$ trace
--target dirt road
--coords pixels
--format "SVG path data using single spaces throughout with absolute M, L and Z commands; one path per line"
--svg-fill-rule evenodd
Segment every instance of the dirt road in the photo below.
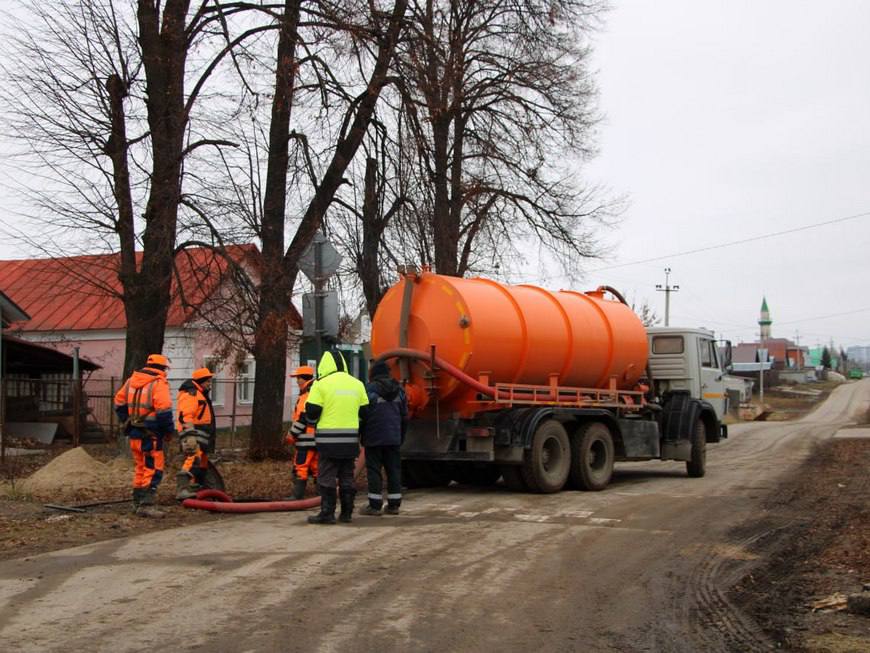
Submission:
M 776 488 L 777 480 L 806 457 L 817 440 L 828 437 L 870 406 L 870 379 L 838 388 L 815 412 L 799 422 L 756 423 L 732 427 L 730 440 L 708 447 L 708 473 L 704 479 L 687 479 L 682 463 L 621 464 L 611 488 L 601 493 L 564 492 L 556 495 L 514 494 L 500 488 L 484 491 L 461 488 L 411 493 L 401 517 L 357 518 L 351 526 L 308 527 L 300 513 L 256 515 L 111 541 L 0 563 L 0 642 L 4 651 L 104 650 L 277 651 L 481 651 L 504 650 L 589 651 L 691 651 L 766 650 L 772 647 L 758 628 L 727 601 L 725 592 L 754 556 L 747 548 L 765 532 L 750 532 L 736 539 L 728 533 L 758 515 L 762 497 Z

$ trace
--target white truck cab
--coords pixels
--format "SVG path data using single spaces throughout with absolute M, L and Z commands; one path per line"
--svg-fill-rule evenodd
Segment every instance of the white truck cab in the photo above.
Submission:
M 665 398 L 674 393 L 686 393 L 701 403 L 702 412 L 708 412 L 716 421 L 708 420 L 707 442 L 716 442 L 721 437 L 727 437 L 727 430 L 721 423 L 728 410 L 728 396 L 726 392 L 725 376 L 730 368 L 730 343 L 726 343 L 724 360 L 721 356 L 713 332 L 703 328 L 649 327 L 647 331 L 649 342 L 649 356 L 648 369 L 654 395 L 665 402 Z

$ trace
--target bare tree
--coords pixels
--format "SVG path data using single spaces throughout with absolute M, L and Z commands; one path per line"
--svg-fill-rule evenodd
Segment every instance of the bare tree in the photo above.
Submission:
M 245 24 L 233 33 L 229 19 L 253 8 L 249 3 L 202 0 L 192 11 L 190 0 L 112 2 L 104 0 L 65 0 L 53 3 L 25 2 L 30 27 L 8 35 L 6 62 L 4 66 L 4 100 L 14 133 L 25 145 L 27 156 L 36 156 L 38 175 L 29 179 L 30 197 L 42 211 L 38 217 L 51 231 L 40 234 L 40 247 L 57 252 L 84 246 L 119 252 L 119 272 L 127 324 L 125 374 L 142 361 L 148 353 L 162 350 L 171 286 L 183 183 L 201 150 L 231 145 L 200 130 L 209 124 L 197 114 L 197 100 L 206 94 L 206 83 L 238 44 L 272 26 Z M 221 103 L 209 96 L 210 120 L 221 122 Z M 198 52 L 193 66 L 187 66 L 193 51 Z
M 661 319 L 656 312 L 646 300 L 639 304 L 635 301 L 633 299 L 630 305 L 633 312 L 634 311 L 645 327 L 649 327 L 654 326 L 660 323 Z
M 338 188 L 347 182 L 345 173 L 364 139 L 382 89 L 391 81 L 388 75 L 408 0 L 399 0 L 384 8 L 368 1 L 284 0 L 273 18 L 278 40 L 237 51 L 244 118 L 228 125 L 224 137 L 242 145 L 234 151 L 221 151 L 226 190 L 196 197 L 206 235 L 217 241 L 226 230 L 215 217 L 226 209 L 228 221 L 240 232 L 229 238 L 253 237 L 261 242 L 254 307 L 253 352 L 256 360 L 254 406 L 249 454 L 254 458 L 284 455 L 281 435 L 289 320 L 293 311 L 291 296 L 298 274 L 300 257 L 322 225 L 327 209 L 333 202 Z M 265 84 L 265 69 L 272 79 Z
M 378 123 L 363 144 L 365 160 L 348 171 L 353 183 L 347 185 L 335 200 L 336 208 L 331 212 L 330 223 L 332 231 L 347 262 L 340 271 L 340 279 L 349 282 L 346 288 L 352 292 L 354 288 L 360 289 L 365 310 L 372 316 L 382 296 L 393 279 L 393 273 L 401 262 L 387 236 L 388 228 L 405 204 L 411 202 L 406 192 L 406 182 L 402 174 L 401 159 L 398 155 L 402 141 L 396 141 L 382 123 Z
M 401 82 L 401 110 L 407 117 L 404 123 L 416 151 L 417 165 L 408 167 L 408 172 L 417 176 L 414 210 L 403 213 L 394 225 L 405 238 L 411 233 L 421 240 L 417 248 L 430 250 L 438 273 L 457 275 L 490 267 L 518 254 L 516 242 L 541 242 L 574 268 L 579 259 L 597 254 L 593 228 L 606 221 L 615 207 L 597 189 L 584 187 L 576 175 L 578 164 L 593 153 L 591 137 L 597 118 L 594 111 L 595 90 L 588 70 L 588 35 L 604 8 L 598 0 L 418 0 L 410 5 L 411 36 L 401 46 L 396 65 Z

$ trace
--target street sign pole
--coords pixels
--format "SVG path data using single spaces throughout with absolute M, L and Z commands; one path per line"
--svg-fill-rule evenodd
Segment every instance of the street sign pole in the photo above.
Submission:
M 315 358 L 319 361 L 323 352 L 323 296 L 322 243 L 320 239 L 315 236 L 314 245 L 314 267 L 315 315 L 315 338 L 317 357 Z
M 300 258 L 300 269 L 312 283 L 314 292 L 303 296 L 303 311 L 304 333 L 306 337 L 313 337 L 318 360 L 330 338 L 337 337 L 337 301 L 333 301 L 333 294 L 325 288 L 327 280 L 336 273 L 341 261 L 341 256 L 325 235 L 319 230 Z

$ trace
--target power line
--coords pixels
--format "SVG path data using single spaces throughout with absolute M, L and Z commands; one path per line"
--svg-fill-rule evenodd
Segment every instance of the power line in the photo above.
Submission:
M 729 247 L 808 230 L 870 216 L 870 211 L 869 211 L 785 230 L 763 234 L 733 241 L 675 253 L 598 268 L 587 270 L 586 273 L 596 272 L 653 262 Z
M 779 325 L 799 323 L 802 322 L 818 320 L 855 314 L 870 311 L 870 306 L 865 308 L 857 309 L 849 311 L 825 315 L 800 319 L 796 320 L 782 321 L 775 322 Z

